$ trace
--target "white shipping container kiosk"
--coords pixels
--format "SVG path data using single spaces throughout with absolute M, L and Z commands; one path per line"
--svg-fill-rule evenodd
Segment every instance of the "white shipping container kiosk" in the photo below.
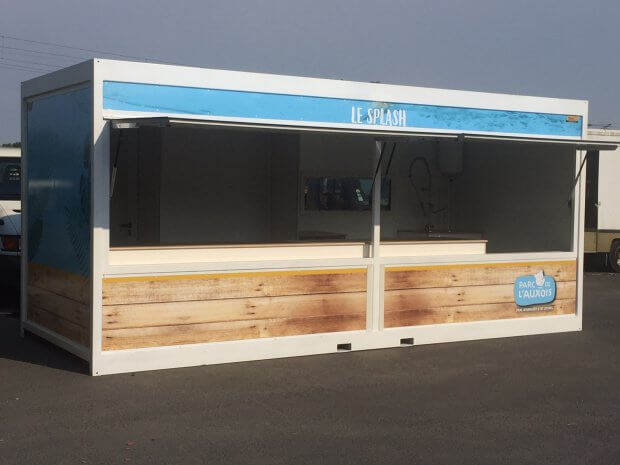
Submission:
M 23 198 L 22 329 L 38 334 L 89 362 L 93 375 L 293 356 L 580 330 L 582 323 L 582 273 L 585 182 L 581 170 L 586 151 L 615 149 L 615 143 L 586 141 L 588 102 L 204 69 L 189 67 L 95 59 L 22 83 Z

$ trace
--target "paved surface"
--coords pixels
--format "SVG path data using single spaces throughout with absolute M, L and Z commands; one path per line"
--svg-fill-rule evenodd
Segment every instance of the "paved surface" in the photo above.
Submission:
M 21 340 L 16 336 L 17 320 L 0 317 L 0 464 L 206 464 L 229 463 L 276 464 L 507 464 L 619 464 L 620 456 L 620 275 L 590 274 L 586 276 L 586 313 L 583 332 L 459 343 L 152 372 L 93 378 L 86 376 L 84 364 L 34 336 Z

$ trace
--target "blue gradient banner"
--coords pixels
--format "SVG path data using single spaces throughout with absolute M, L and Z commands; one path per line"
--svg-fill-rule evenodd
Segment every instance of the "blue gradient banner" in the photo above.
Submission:
M 284 124 L 293 125 L 298 121 L 324 127 L 337 124 L 359 125 L 361 130 L 365 126 L 371 126 L 375 129 L 409 129 L 413 131 L 423 129 L 446 130 L 464 132 L 476 132 L 522 134 L 545 136 L 581 137 L 583 120 L 580 115 L 571 115 L 495 110 L 387 102 L 254 92 L 108 81 L 103 82 L 103 109 L 176 115 L 186 115 L 280 121 Z

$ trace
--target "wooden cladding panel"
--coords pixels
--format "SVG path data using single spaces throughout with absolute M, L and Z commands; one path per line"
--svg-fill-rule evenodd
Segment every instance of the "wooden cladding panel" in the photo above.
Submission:
M 90 317 L 88 309 L 86 305 L 71 299 L 34 286 L 28 286 L 28 304 L 47 311 L 56 315 L 59 317 L 69 321 L 85 328 L 89 328 Z
M 546 275 L 553 276 L 556 281 L 576 281 L 576 261 L 563 261 L 561 262 L 529 263 L 470 264 L 460 265 L 445 265 L 430 267 L 398 267 L 386 268 L 385 285 L 385 290 L 423 288 L 443 288 L 457 286 L 495 285 L 504 284 L 514 284 L 515 278 L 522 275 L 537 273 L 542 267 Z
M 386 268 L 385 278 L 384 313 L 384 327 L 392 327 L 491 320 L 562 314 L 574 314 L 576 310 L 576 261 L 563 261 L 561 262 L 533 262 L 489 264 L 452 265 Z M 556 300 L 549 304 L 539 306 L 538 311 L 525 311 L 517 306 L 514 301 L 514 282 L 517 277 L 535 273 L 542 270 L 556 280 Z
M 64 337 L 82 345 L 88 347 L 90 343 L 90 332 L 88 329 L 71 322 L 55 314 L 34 306 L 28 306 L 28 320 L 46 328 Z
M 54 293 L 84 304 L 89 304 L 90 300 L 90 288 L 88 278 L 76 274 L 53 268 L 41 264 L 29 262 L 28 267 L 28 284 Z
M 327 270 L 293 271 L 227 274 L 168 276 L 155 276 L 131 278 L 104 278 L 103 289 L 103 304 L 107 305 L 158 302 L 187 301 L 294 295 L 322 294 L 366 291 L 366 270 Z
M 90 302 L 90 283 L 88 278 L 44 265 L 30 262 L 28 266 L 28 284 L 27 289 L 28 297 L 27 320 L 87 347 L 90 347 L 90 323 L 91 319 Z
M 305 318 L 287 318 L 231 321 L 182 325 L 141 328 L 114 329 L 104 331 L 104 339 L 103 344 L 104 350 L 112 350 L 170 345 L 228 341 L 235 340 L 322 333 L 364 329 L 366 322 L 366 314 L 352 314 Z
M 273 297 L 181 302 L 171 302 L 104 306 L 103 311 L 103 329 L 113 329 L 137 327 L 162 326 L 243 320 L 312 317 L 330 316 L 336 314 L 347 315 L 358 314 L 366 307 L 366 292 L 356 292 L 354 293 L 325 294 Z
M 110 350 L 284 336 L 366 329 L 366 292 L 367 274 L 365 269 L 295 271 L 117 278 L 103 279 L 103 350 Z
M 413 310 L 442 307 L 496 303 L 514 303 L 514 286 L 510 285 L 464 286 L 441 288 L 427 288 L 385 291 L 385 311 L 396 311 Z M 576 282 L 557 282 L 556 299 L 575 299 L 576 293 Z
M 549 310 L 538 312 L 517 312 L 515 303 L 499 303 L 468 305 L 397 311 L 385 311 L 385 327 L 394 327 L 464 322 L 494 320 L 538 316 L 542 316 L 566 314 L 575 314 L 576 299 L 566 299 L 564 300 L 556 300 Z

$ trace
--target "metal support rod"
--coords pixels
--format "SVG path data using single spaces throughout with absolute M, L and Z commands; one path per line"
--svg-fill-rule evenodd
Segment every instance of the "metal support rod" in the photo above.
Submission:
M 382 328 L 383 324 L 381 316 L 381 298 L 383 290 L 381 285 L 382 279 L 381 275 L 382 271 L 382 267 L 378 259 L 380 256 L 380 223 L 381 201 L 381 167 L 382 157 L 385 150 L 386 143 L 377 141 L 376 146 L 374 160 L 376 167 L 373 180 L 372 199 L 372 208 L 371 212 L 372 220 L 372 257 L 373 263 L 371 267 L 372 277 L 372 288 L 371 297 L 372 301 L 371 310 L 372 331 L 378 331 Z
M 372 187 L 372 223 L 373 227 L 372 232 L 372 246 L 373 258 L 379 257 L 380 239 L 380 219 L 381 197 L 381 163 L 386 143 L 384 142 L 376 142 L 375 158 L 374 156 L 376 169 L 375 170 Z
M 117 168 L 122 138 L 123 132 L 120 128 L 119 132 L 114 161 L 111 174 L 110 187 L 109 191 L 110 191 L 109 197 L 112 198 L 114 194 L 114 191 L 116 182 Z
M 573 201 L 575 189 L 579 180 L 583 169 L 585 165 L 588 158 L 588 154 L 591 152 L 586 152 L 582 160 L 577 174 L 573 184 L 569 195 L 569 199 L 568 201 L 569 205 L 572 205 L 572 199 Z

